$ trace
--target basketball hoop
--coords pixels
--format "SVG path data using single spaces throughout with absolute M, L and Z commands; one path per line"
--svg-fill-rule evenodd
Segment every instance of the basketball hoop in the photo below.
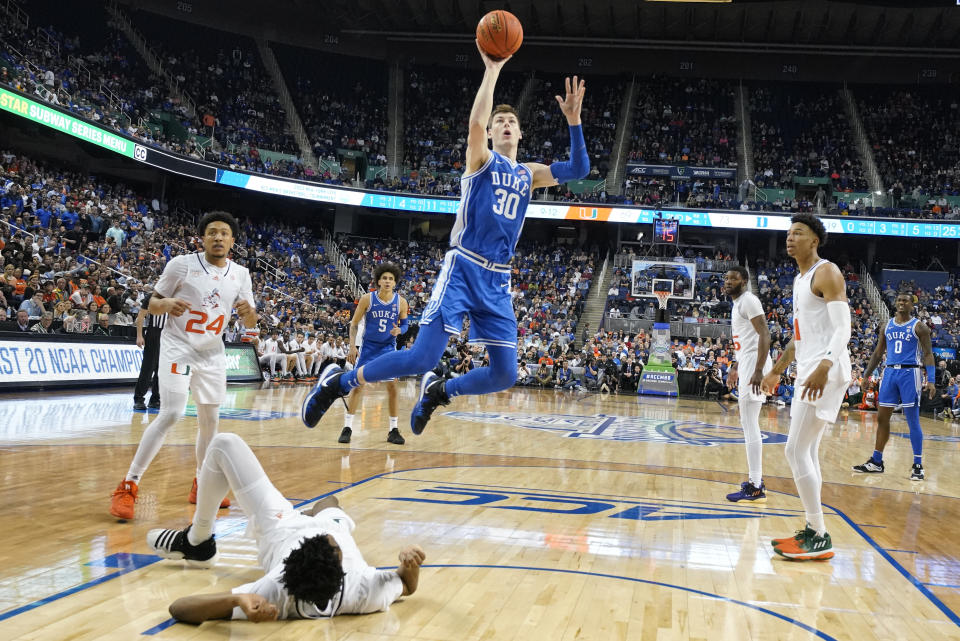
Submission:
M 663 310 L 667 309 L 667 304 L 671 294 L 669 291 L 656 291 L 654 293 L 659 303 L 659 309 Z

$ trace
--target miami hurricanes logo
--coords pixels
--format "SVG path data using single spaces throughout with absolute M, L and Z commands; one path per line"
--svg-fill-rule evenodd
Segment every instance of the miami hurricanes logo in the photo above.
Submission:
M 182 365 L 175 362 L 171 364 L 171 373 L 177 375 L 189 375 L 191 370 L 190 365 Z
M 210 308 L 215 309 L 220 306 L 220 299 L 221 297 L 218 288 L 211 290 L 213 291 L 203 297 L 202 301 L 204 306 Z

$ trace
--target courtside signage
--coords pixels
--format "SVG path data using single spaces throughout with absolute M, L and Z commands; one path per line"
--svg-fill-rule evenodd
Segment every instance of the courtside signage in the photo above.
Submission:
M 133 343 L 125 344 L 116 343 L 32 342 L 0 340 L 0 385 L 23 383 L 89 382 L 100 384 L 106 382 L 135 381 L 138 377 L 143 351 Z
M 139 375 L 143 351 L 131 342 L 64 342 L 40 340 L 34 341 L 28 340 L 0 340 L 0 387 L 48 385 L 92 385 L 134 383 Z M 248 344 L 226 345 L 227 381 L 259 381 L 262 376 L 253 346 Z
M 455 214 L 460 202 L 455 198 L 431 197 L 355 189 L 304 181 L 290 180 L 236 171 L 169 153 L 137 142 L 125 136 L 113 133 L 56 109 L 34 101 L 18 93 L 0 88 L 0 109 L 97 145 L 156 168 L 201 180 L 273 195 L 327 203 L 416 213 Z M 650 224 L 658 217 L 677 219 L 682 225 L 731 229 L 785 231 L 790 228 L 790 215 L 764 212 L 748 212 L 692 210 L 662 210 L 631 207 L 610 207 L 581 203 L 570 205 L 533 200 L 528 207 L 527 217 L 535 219 L 566 220 Z M 915 222 L 903 220 L 850 217 L 821 218 L 829 233 L 905 237 L 960 239 L 960 224 Z

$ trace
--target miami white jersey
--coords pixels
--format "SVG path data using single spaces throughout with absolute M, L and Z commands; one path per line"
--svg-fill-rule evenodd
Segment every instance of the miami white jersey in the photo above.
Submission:
M 731 315 L 732 334 L 737 362 L 742 361 L 746 355 L 756 356 L 759 344 L 759 335 L 751 322 L 751 319 L 764 314 L 762 305 L 757 296 L 745 290 L 734 302 Z
M 836 330 L 832 325 L 827 310 L 827 301 L 813 293 L 812 284 L 816 271 L 830 262 L 822 258 L 804 274 L 798 274 L 795 278 L 793 290 L 793 324 L 798 380 L 804 380 L 816 368 L 826 355 L 829 343 Z M 845 349 L 835 361 L 830 373 L 830 379 L 849 381 L 852 369 L 848 349 Z
M 155 287 L 155 291 L 162 297 L 181 299 L 189 305 L 189 310 L 179 317 L 170 316 L 162 333 L 162 340 L 170 347 L 188 348 L 196 352 L 204 352 L 216 349 L 224 350 L 221 335 L 226 327 L 236 302 L 242 298 L 255 307 L 249 270 L 228 259 L 224 268 L 217 267 L 207 262 L 202 253 L 176 256 L 168 263 Z

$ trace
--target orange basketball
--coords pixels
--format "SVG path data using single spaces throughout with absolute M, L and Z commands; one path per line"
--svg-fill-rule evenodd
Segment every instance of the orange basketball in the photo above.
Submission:
M 523 39 L 523 28 L 516 16 L 506 10 L 495 10 L 486 14 L 477 25 L 476 36 L 480 46 L 487 55 L 496 60 L 504 59 L 516 52 L 521 46 Z

